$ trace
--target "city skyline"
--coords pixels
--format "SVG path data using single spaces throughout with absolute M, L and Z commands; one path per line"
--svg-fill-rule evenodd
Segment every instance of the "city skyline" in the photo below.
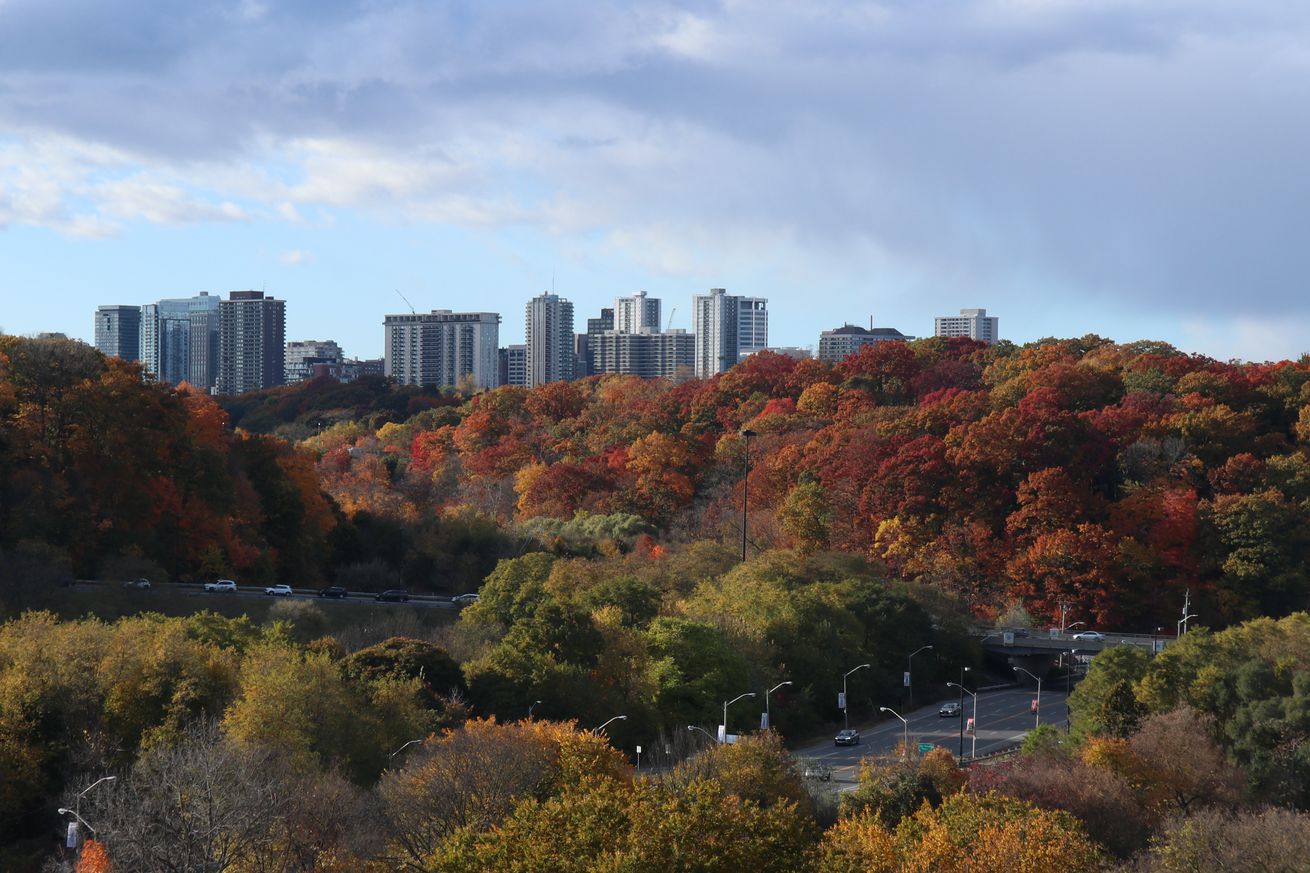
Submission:
M 443 308 L 514 312 L 522 300 L 552 288 L 587 314 L 638 288 L 678 306 L 673 327 L 690 328 L 689 297 L 711 286 L 770 300 L 776 345 L 806 345 L 836 321 L 885 324 L 923 336 L 932 317 L 979 304 L 1004 314 L 1012 341 L 1094 332 L 1121 342 L 1149 338 L 1222 359 L 1292 358 L 1303 352 L 1310 254 L 1302 229 L 1310 76 L 1301 47 L 1310 41 L 1310 7 L 1271 0 L 1138 4 L 1098 0 L 897 4 L 510 3 L 469 7 L 407 3 L 332 7 L 198 1 L 163 18 L 145 3 L 79 6 L 10 0 L 0 10 L 0 327 L 17 334 L 56 331 L 91 340 L 85 313 L 100 304 L 257 288 L 293 302 L 289 336 L 333 336 L 361 357 L 382 353 L 374 326 L 400 308 L 397 288 L 421 311 Z M 503 339 L 522 341 L 512 318 Z M 349 305 L 350 324 L 332 320 Z

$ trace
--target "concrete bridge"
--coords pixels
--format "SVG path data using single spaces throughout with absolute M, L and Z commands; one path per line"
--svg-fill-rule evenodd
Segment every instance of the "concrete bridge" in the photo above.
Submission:
M 1039 677 L 1044 677 L 1058 662 L 1070 663 L 1075 666 L 1088 664 L 1095 655 L 1108 648 L 1127 645 L 1138 648 L 1148 653 L 1162 651 L 1165 645 L 1173 643 L 1175 638 L 1156 635 L 1103 632 L 1104 640 L 1075 639 L 1078 633 L 1053 629 L 1045 630 L 1021 628 L 974 628 L 973 635 L 980 642 L 986 656 L 1007 660 L 1010 665 L 1020 667 Z M 1020 674 L 1020 680 L 1032 681 Z

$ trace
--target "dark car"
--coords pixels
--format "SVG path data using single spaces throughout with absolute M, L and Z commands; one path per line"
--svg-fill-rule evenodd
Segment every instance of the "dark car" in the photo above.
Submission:
M 318 597 L 344 599 L 348 594 L 347 589 L 340 586 L 331 586 L 318 590 Z
M 939 711 L 939 717 L 959 717 L 962 712 L 962 708 L 959 702 L 951 701 L 942 705 Z
M 127 589 L 146 590 L 151 590 L 152 584 L 149 579 L 143 578 L 123 582 L 123 587 Z
M 836 734 L 834 738 L 834 744 L 838 746 L 845 745 L 860 745 L 861 739 L 859 731 L 854 729 L 844 729 Z
M 385 602 L 408 602 L 409 598 L 408 591 L 401 589 L 390 589 L 375 595 L 375 600 Z

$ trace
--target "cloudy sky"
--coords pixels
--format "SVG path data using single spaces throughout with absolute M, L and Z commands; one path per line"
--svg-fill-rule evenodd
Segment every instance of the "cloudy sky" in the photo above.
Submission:
M 11 334 L 55 330 L 90 338 L 94 306 L 255 287 L 288 300 L 288 339 L 336 338 L 350 355 L 381 355 L 383 315 L 406 310 L 397 288 L 418 307 L 501 311 L 503 342 L 520 341 L 525 299 L 551 287 L 574 301 L 579 321 L 638 288 L 662 298 L 675 327 L 690 328 L 690 296 L 714 286 L 769 299 L 773 345 L 815 345 L 819 331 L 849 321 L 930 334 L 933 316 L 985 306 L 1014 341 L 1094 332 L 1123 341 L 1149 337 L 1220 358 L 1273 359 L 1310 351 L 1310 5 L 1300 0 L 726 0 L 711 2 L 293 0 L 0 0 L 0 327 Z

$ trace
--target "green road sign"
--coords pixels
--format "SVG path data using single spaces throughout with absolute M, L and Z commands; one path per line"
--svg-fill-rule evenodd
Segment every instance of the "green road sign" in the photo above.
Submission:
M 918 744 L 918 749 L 919 753 L 924 754 L 932 751 L 934 747 L 933 743 L 922 742 Z

